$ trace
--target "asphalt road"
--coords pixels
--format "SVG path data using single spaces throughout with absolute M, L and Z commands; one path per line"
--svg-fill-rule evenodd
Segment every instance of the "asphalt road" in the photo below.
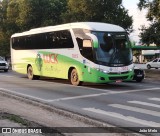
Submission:
M 0 90 L 4 90 L 21 96 L 33 99 L 47 103 L 55 107 L 76 113 L 104 122 L 109 123 L 116 126 L 125 127 L 160 127 L 160 85 L 158 81 L 157 82 L 145 79 L 140 83 L 134 82 L 136 81 L 130 82 L 119 83 L 103 84 L 93 84 L 85 83 L 83 86 L 77 87 L 71 85 L 65 80 L 53 79 L 49 79 L 33 80 L 35 81 L 28 80 L 26 76 L 9 71 L 8 73 L 0 72 Z

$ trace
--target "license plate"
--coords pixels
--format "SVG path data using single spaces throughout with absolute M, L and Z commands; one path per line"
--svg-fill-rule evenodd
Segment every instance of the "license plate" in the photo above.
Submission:
M 116 83 L 118 83 L 122 82 L 122 80 L 116 80 Z
M 142 75 L 137 75 L 137 77 L 142 77 Z

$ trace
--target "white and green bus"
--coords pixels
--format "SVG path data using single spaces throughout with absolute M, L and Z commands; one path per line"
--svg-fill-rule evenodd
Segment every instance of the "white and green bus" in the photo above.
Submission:
M 133 71 L 132 52 L 127 34 L 125 30 L 119 26 L 104 23 L 86 22 L 80 22 L 78 23 L 72 23 L 54 26 L 50 26 L 39 28 L 32 29 L 28 31 L 20 33 L 13 34 L 11 37 L 11 52 L 12 70 L 23 74 L 27 74 L 29 79 L 37 79 L 42 76 L 48 77 L 52 77 L 65 79 L 69 79 L 72 85 L 81 85 L 82 82 L 103 83 L 115 82 L 126 81 L 132 80 L 134 72 Z

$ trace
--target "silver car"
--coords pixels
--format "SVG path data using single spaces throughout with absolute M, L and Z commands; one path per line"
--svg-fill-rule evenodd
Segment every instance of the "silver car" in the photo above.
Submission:
M 155 68 L 157 69 L 160 68 L 160 58 L 157 58 L 151 61 L 146 63 L 146 66 L 148 69 Z
M 4 58 L 0 56 L 0 70 L 4 70 L 4 72 L 8 72 L 9 66 L 8 62 L 4 60 Z

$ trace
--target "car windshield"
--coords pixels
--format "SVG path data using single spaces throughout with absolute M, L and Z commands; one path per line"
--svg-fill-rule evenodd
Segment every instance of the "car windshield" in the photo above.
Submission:
M 126 66 L 132 63 L 132 53 L 130 45 L 126 33 L 119 33 L 97 32 L 92 32 L 93 34 L 97 36 L 99 43 L 99 48 L 97 48 L 95 52 L 96 54 L 96 59 L 100 64 L 110 66 Z

